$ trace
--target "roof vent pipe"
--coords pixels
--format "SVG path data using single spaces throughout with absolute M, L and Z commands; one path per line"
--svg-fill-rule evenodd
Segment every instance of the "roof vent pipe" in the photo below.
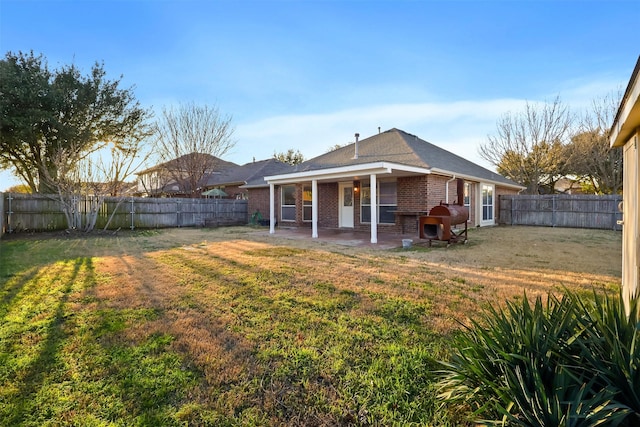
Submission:
M 355 133 L 355 150 L 354 159 L 358 159 L 358 147 L 359 133 Z

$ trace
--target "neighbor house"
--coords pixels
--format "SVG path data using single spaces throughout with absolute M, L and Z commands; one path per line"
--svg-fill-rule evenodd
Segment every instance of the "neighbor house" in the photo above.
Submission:
M 418 217 L 441 203 L 453 203 L 459 200 L 470 209 L 469 226 L 487 226 L 496 224 L 498 197 L 503 194 L 515 194 L 526 188 L 496 173 L 401 130 L 394 128 L 359 141 L 358 133 L 353 143 L 304 162 L 288 173 L 265 176 L 268 189 L 256 188 L 250 198 L 266 200 L 268 194 L 268 210 L 270 214 L 270 232 L 275 233 L 275 224 L 311 228 L 311 237 L 318 237 L 318 228 L 338 228 L 370 231 L 372 243 L 377 243 L 378 230 L 411 234 L 418 234 Z M 464 194 L 456 194 L 456 179 L 464 179 Z
M 289 173 L 295 169 L 292 165 L 282 162 L 274 158 L 251 162 L 241 166 L 229 167 L 219 173 L 212 174 L 205 180 L 204 189 L 207 190 L 216 188 L 222 190 L 231 198 L 249 200 L 248 210 L 250 214 L 261 208 L 266 215 L 268 206 L 264 204 L 260 201 L 260 192 L 256 192 L 256 201 L 249 197 L 249 193 L 250 189 L 269 188 L 264 179 L 265 176 L 276 174 Z
M 195 194 L 200 194 L 205 187 L 207 180 L 213 175 L 225 173 L 227 170 L 237 168 L 237 164 L 223 160 L 210 154 L 196 153 L 190 153 L 154 166 L 137 173 L 138 179 L 137 194 L 149 197 L 191 197 Z
M 623 200 L 622 204 L 623 218 L 622 287 L 625 304 L 628 311 L 630 299 L 638 297 L 640 276 L 640 217 L 639 213 L 640 189 L 639 183 L 640 177 L 640 156 L 638 146 L 640 139 L 640 57 L 639 57 L 613 123 L 610 134 L 610 143 L 612 147 L 620 147 L 623 151 Z

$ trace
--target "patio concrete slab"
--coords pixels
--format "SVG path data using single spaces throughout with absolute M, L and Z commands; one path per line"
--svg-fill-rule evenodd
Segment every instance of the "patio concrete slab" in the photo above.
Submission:
M 418 243 L 420 239 L 416 236 L 405 234 L 378 232 L 377 243 L 371 243 L 371 236 L 369 232 L 344 229 L 318 229 L 318 238 L 312 238 L 310 229 L 304 228 L 276 228 L 275 234 L 269 234 L 269 230 L 261 231 L 258 233 L 277 238 L 316 241 L 319 243 L 330 243 L 343 246 L 356 247 L 362 247 L 385 250 L 403 247 L 402 239 L 412 239 L 414 243 Z

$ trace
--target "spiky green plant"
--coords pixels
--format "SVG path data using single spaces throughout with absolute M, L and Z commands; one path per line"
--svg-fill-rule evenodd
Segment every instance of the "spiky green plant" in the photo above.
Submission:
M 589 374 L 600 379 L 606 389 L 615 391 L 617 401 L 630 409 L 632 413 L 625 422 L 625 425 L 633 426 L 640 425 L 640 302 L 637 298 L 630 301 L 629 313 L 626 312 L 622 298 L 612 298 L 606 295 L 602 296 L 596 294 L 592 304 L 583 310 L 591 315 L 590 322 L 595 326 L 585 330 L 584 339 L 579 341 L 581 351 L 580 355 Z
M 525 294 L 521 302 L 508 302 L 505 309 L 490 308 L 463 334 L 459 334 L 451 360 L 444 363 L 440 381 L 441 395 L 446 405 L 471 405 L 475 416 L 487 424 L 530 426 L 571 426 L 626 425 L 638 412 L 634 404 L 638 391 L 638 338 L 640 334 L 632 318 L 625 318 L 623 305 L 610 298 L 595 297 L 594 302 L 584 302 L 576 295 L 568 292 L 561 298 L 549 294 L 546 305 L 539 296 L 532 305 Z

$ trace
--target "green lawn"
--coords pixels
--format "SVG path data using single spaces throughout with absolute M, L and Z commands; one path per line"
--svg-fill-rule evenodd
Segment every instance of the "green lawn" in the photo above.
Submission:
M 249 234 L 202 231 L 192 243 L 171 242 L 162 231 L 82 238 L 14 239 L 0 241 L 0 424 L 10 426 L 77 426 L 396 425 L 462 426 L 466 414 L 441 408 L 434 387 L 436 360 L 447 359 L 450 336 L 459 332 L 458 323 L 498 298 L 517 298 L 528 285 L 505 291 L 503 268 L 491 280 L 491 268 L 479 266 L 477 276 L 461 277 L 460 271 L 397 251 L 343 253 L 329 248 L 298 248 L 275 241 L 253 239 Z M 554 288 L 552 274 L 546 286 L 537 281 L 530 288 L 540 293 Z M 602 287 L 603 276 L 594 276 L 591 283 Z M 615 288 L 615 276 L 606 287 Z

